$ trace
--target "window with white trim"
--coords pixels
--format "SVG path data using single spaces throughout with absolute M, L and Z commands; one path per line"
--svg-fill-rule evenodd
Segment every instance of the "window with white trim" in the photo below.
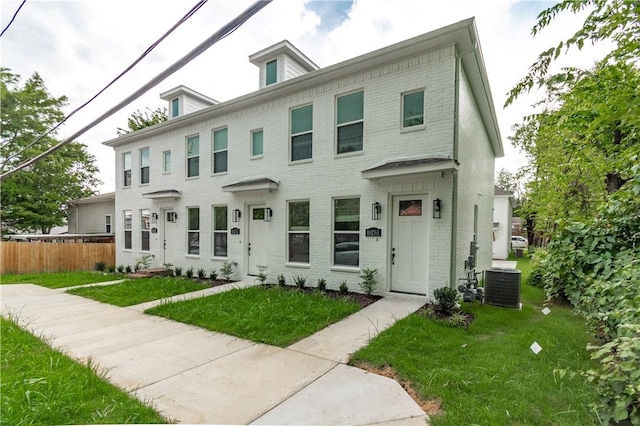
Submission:
M 140 218 L 141 228 L 140 226 L 141 234 L 141 251 L 150 251 L 150 209 L 141 209 L 140 212 Z
M 364 126 L 363 115 L 364 92 L 361 91 L 338 97 L 337 100 L 337 154 L 362 151 L 363 149 L 363 124 Z
M 403 100 L 402 103 L 402 127 L 407 128 L 424 124 L 424 90 L 407 93 L 402 95 Z
M 228 168 L 228 128 L 224 128 L 213 131 L 213 159 L 212 161 L 214 174 L 219 173 L 227 172 Z
M 112 231 L 112 217 L 109 213 L 108 215 L 105 215 L 105 233 L 110 234 Z
M 213 206 L 213 256 L 218 257 L 227 257 L 228 227 L 228 210 L 227 206 Z
M 122 154 L 123 172 L 123 187 L 131 187 L 132 175 L 131 152 L 126 152 Z
M 288 262 L 309 263 L 310 221 L 309 209 L 310 205 L 310 201 L 290 201 L 288 204 Z
M 199 176 L 199 135 L 193 135 L 195 136 L 188 137 L 186 141 L 187 157 L 187 177 L 195 177 Z
M 132 210 L 124 210 L 123 213 L 124 224 L 123 228 L 124 232 L 124 244 L 123 248 L 127 250 L 132 250 Z
M 309 105 L 291 110 L 291 161 L 298 161 L 312 158 L 312 139 L 313 117 L 313 105 Z
M 345 198 L 343 199 L 334 199 L 333 220 L 334 218 L 333 235 L 333 264 L 337 266 L 350 266 L 355 267 L 359 266 L 360 207 L 360 198 Z
M 278 69 L 277 64 L 277 59 L 275 59 L 271 61 L 266 63 L 265 84 L 267 86 L 273 84 L 277 82 L 277 73 Z
M 149 153 L 149 148 L 148 147 L 140 149 L 140 184 L 147 184 L 150 182 Z
M 263 156 L 263 141 L 264 135 L 262 129 L 258 129 L 260 130 L 255 130 L 251 132 L 251 156 L 255 158 L 259 158 Z
M 178 116 L 179 114 L 179 98 L 176 98 L 171 101 L 171 117 L 173 118 Z
M 171 155 L 171 151 L 169 150 L 163 152 L 163 173 L 170 173 L 171 171 L 172 166 Z
M 193 208 L 187 208 L 187 253 L 193 255 L 200 255 L 200 237 L 199 225 L 200 219 L 199 210 L 198 206 Z

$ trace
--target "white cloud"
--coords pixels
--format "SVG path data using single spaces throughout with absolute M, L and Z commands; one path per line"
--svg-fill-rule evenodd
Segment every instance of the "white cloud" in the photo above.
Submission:
M 489 3 L 470 0 L 429 1 L 421 0 L 358 0 L 353 5 L 346 20 L 328 32 L 321 30 L 321 17 L 304 6 L 308 0 L 274 0 L 240 28 L 135 102 L 79 138 L 97 158 L 104 184 L 102 191 L 114 190 L 114 158 L 112 149 L 103 146 L 100 142 L 115 137 L 117 127 L 125 125 L 127 117 L 136 109 L 153 108 L 165 105 L 158 97 L 158 93 L 183 84 L 223 102 L 257 89 L 257 68 L 248 62 L 248 55 L 284 39 L 289 40 L 321 67 L 333 64 L 470 17 L 475 16 L 507 156 L 496 165 L 513 169 L 524 162 L 507 141 L 511 126 L 531 111 L 529 107 L 536 95 L 525 97 L 506 110 L 502 109 L 508 91 L 525 73 L 540 52 L 566 38 L 580 27 L 584 16 L 563 15 L 547 30 L 533 40 L 529 33 L 537 13 L 550 3 L 495 0 Z M 37 71 L 41 74 L 51 94 L 70 98 L 67 113 L 84 102 L 130 63 L 157 38 L 187 12 L 190 4 L 167 0 L 105 1 L 52 1 L 27 1 L 10 30 L 0 40 L 2 51 L 2 64 L 25 78 Z M 208 37 L 225 23 L 252 4 L 254 0 L 210 1 L 133 70 L 90 106 L 75 116 L 58 134 L 62 137 L 71 134 L 104 112 Z M 559 63 L 587 66 L 604 53 L 602 47 L 563 58 Z M 3 26 L 7 23 L 20 2 L 3 1 L 1 14 Z

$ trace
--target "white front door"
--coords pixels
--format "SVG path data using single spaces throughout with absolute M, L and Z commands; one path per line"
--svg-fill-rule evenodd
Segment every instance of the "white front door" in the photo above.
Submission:
M 265 209 L 266 205 L 249 205 L 249 221 L 248 228 L 249 232 L 248 245 L 248 275 L 258 275 L 260 272 L 257 266 L 260 265 L 265 265 L 266 259 L 266 246 L 265 242 L 266 234 L 266 227 L 267 223 L 264 221 Z
M 427 293 L 428 261 L 428 239 L 429 211 L 427 202 L 428 198 L 426 194 L 394 196 L 393 201 L 391 268 L 391 291 L 424 295 Z
M 173 233 L 176 223 L 175 224 L 176 217 L 175 212 L 171 209 L 163 209 L 162 212 L 162 244 L 161 249 L 162 257 L 161 257 L 163 265 L 169 263 L 170 263 L 171 255 L 170 251 L 172 246 L 176 243 Z

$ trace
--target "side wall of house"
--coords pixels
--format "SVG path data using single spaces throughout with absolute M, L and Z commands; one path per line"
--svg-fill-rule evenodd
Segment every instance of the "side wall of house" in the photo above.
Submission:
M 507 259 L 510 251 L 512 228 L 512 211 L 509 196 L 494 196 L 494 207 L 493 222 L 498 226 L 494 230 L 493 253 L 493 258 L 502 260 Z
M 494 173 L 495 157 L 476 103 L 470 90 L 466 75 L 460 67 L 459 84 L 459 134 L 458 157 L 460 164 L 457 195 L 458 201 L 456 264 L 456 274 L 458 278 L 465 276 L 465 262 L 470 254 L 470 244 L 474 239 L 474 225 L 477 206 L 477 230 L 476 243 L 477 247 L 476 262 L 476 271 L 483 271 L 490 267 L 492 262 L 492 231 L 494 184 Z
M 106 224 L 105 215 L 111 215 L 112 233 L 115 233 L 115 211 L 114 202 L 112 202 L 80 204 L 77 207 L 69 206 L 68 211 L 68 225 L 69 233 L 78 233 L 82 234 L 89 233 L 106 233 Z

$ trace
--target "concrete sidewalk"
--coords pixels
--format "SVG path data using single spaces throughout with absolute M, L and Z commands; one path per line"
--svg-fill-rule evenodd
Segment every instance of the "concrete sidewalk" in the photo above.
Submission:
M 417 310 L 426 300 L 387 297 L 343 320 L 285 349 L 253 342 L 141 313 L 154 303 L 121 308 L 34 285 L 1 285 L 1 314 L 19 319 L 19 323 L 36 334 L 49 338 L 51 345 L 82 361 L 90 357 L 107 371 L 107 376 L 112 383 L 131 391 L 142 400 L 150 401 L 164 415 L 181 423 L 202 424 L 311 424 L 334 425 L 396 424 L 423 425 L 428 421 L 425 413 L 394 380 L 345 365 L 351 354 L 397 320 Z M 176 298 L 190 298 L 203 295 L 191 293 Z M 253 285 L 249 282 L 239 282 L 234 287 Z

